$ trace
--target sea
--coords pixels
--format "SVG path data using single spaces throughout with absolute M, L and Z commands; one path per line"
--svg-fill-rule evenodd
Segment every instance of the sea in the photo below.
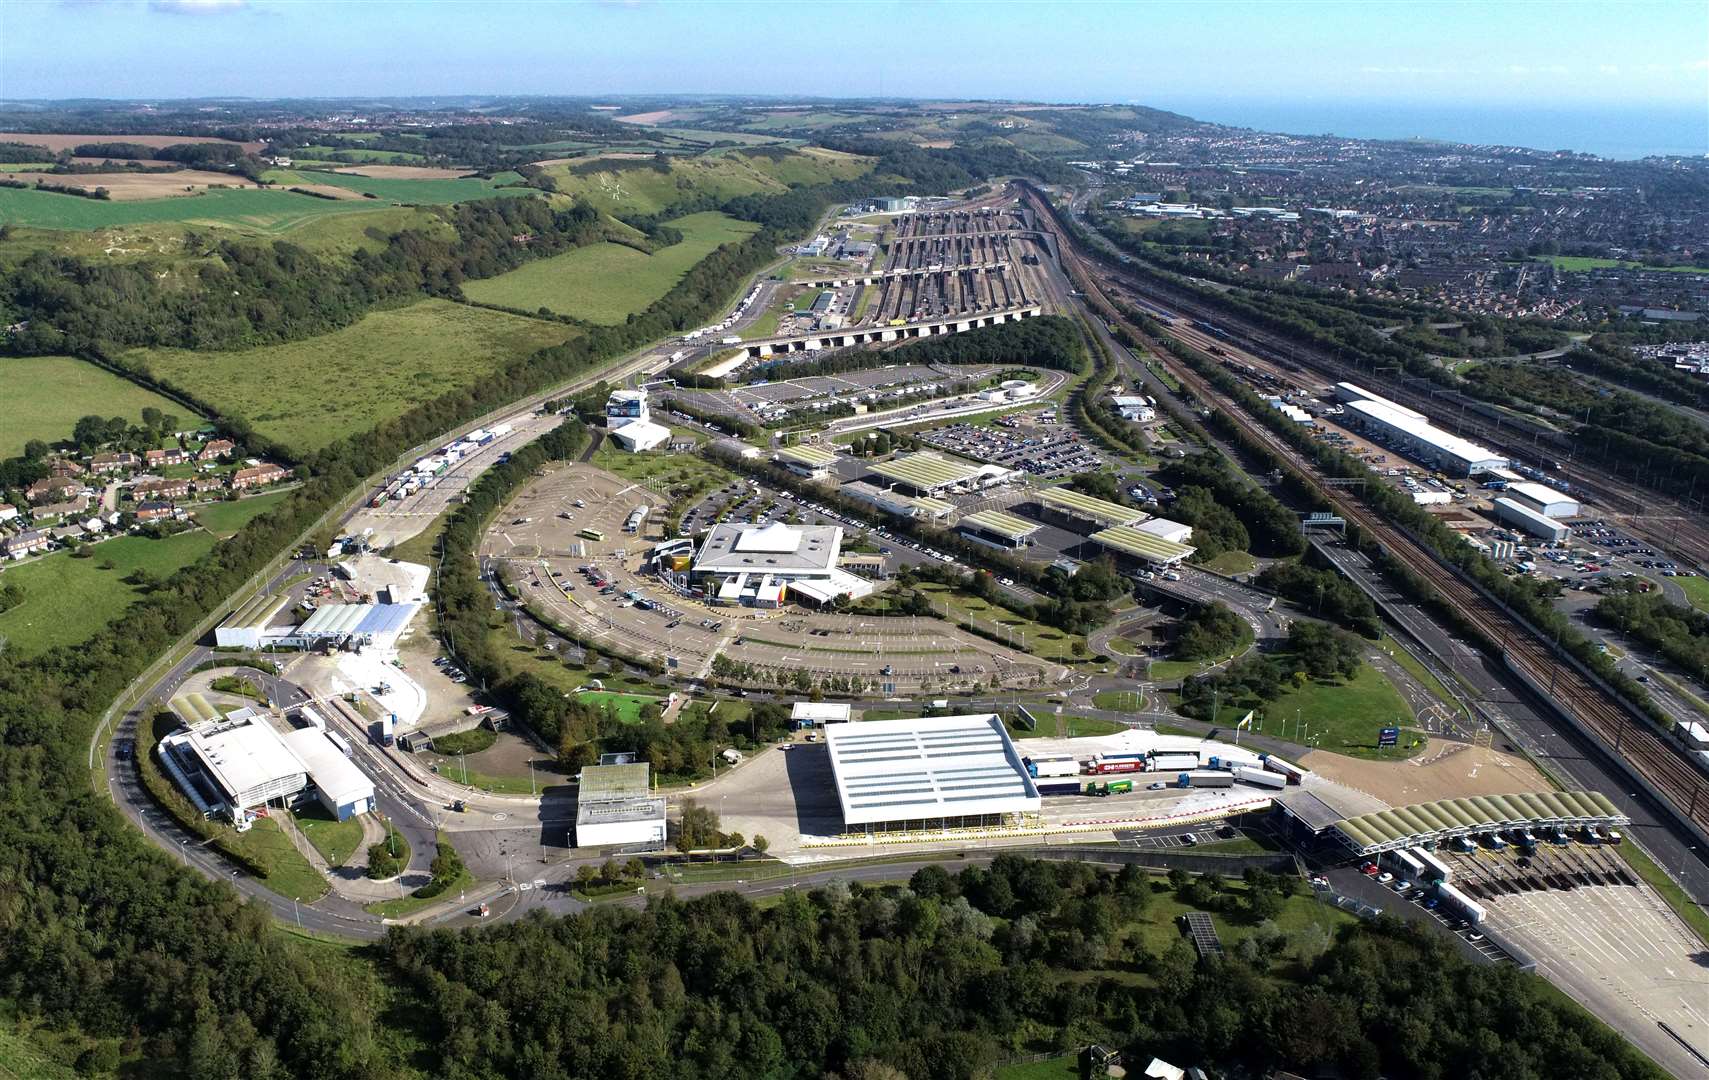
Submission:
M 1305 135 L 1331 134 L 1366 139 L 1421 139 L 1476 144 L 1498 144 L 1545 150 L 1569 150 L 1616 159 L 1633 159 L 1658 155 L 1709 155 L 1709 102 L 1702 106 L 1541 108 L 1459 105 L 1399 105 L 1387 103 L 1234 101 L 1208 100 L 1144 103 L 1177 111 L 1200 120 L 1267 131 Z

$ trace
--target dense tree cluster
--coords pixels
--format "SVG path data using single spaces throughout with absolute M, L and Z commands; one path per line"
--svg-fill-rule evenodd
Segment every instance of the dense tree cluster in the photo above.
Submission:
M 1307 680 L 1345 680 L 1357 675 L 1362 665 L 1360 640 L 1344 631 L 1319 623 L 1301 620 L 1292 625 L 1284 650 L 1271 654 L 1251 652 L 1218 671 L 1186 681 L 1182 686 L 1182 709 L 1188 714 L 1205 720 L 1217 720 L 1217 709 L 1233 706 L 1252 707 L 1277 699 L 1287 689 L 1304 685 Z
M 1709 615 L 1692 607 L 1670 603 L 1659 590 L 1652 592 L 1616 591 L 1602 597 L 1593 610 L 1598 620 L 1638 639 L 1661 653 L 1699 681 L 1709 679 Z
M 1161 481 L 1176 488 L 1179 498 L 1169 512 L 1195 527 L 1194 545 L 1202 545 L 1195 516 L 1202 516 L 1224 540 L 1228 550 L 1249 550 L 1257 556 L 1278 557 L 1297 555 L 1306 549 L 1298 517 L 1267 491 L 1236 471 L 1220 454 L 1201 454 L 1167 463 L 1157 476 Z M 1218 511 L 1231 515 L 1241 528 L 1238 532 L 1228 526 Z M 1194 490 L 1204 493 L 1202 497 L 1189 497 Z
M 1373 600 L 1355 584 L 1330 570 L 1320 569 L 1296 562 L 1279 562 L 1267 568 L 1256 580 L 1259 586 L 1281 596 L 1306 612 L 1356 631 L 1374 639 L 1382 634 L 1382 625 Z
M 358 250 L 348 262 L 322 257 L 283 240 L 265 244 L 191 237 L 187 242 L 200 258 L 193 273 L 148 259 L 122 263 L 35 251 L 0 281 L 0 309 L 9 321 L 29 323 L 9 340 L 12 350 L 23 353 L 89 353 L 116 359 L 127 348 L 146 345 L 226 350 L 300 338 L 346 326 L 374 307 L 432 295 L 457 297 L 461 281 L 499 274 L 528 260 L 604 238 L 605 230 L 596 211 L 582 203 L 556 212 L 540 198 L 484 200 L 436 210 L 449 230 L 410 229 L 392 235 L 381 251 Z
M 839 883 L 807 893 L 795 889 L 764 911 L 732 893 L 654 901 L 644 912 L 606 906 L 571 919 L 536 919 L 463 933 L 396 928 L 381 946 L 384 962 L 419 1000 L 418 1027 L 448 1075 L 627 1080 L 664 1075 L 719 1077 L 986 1077 L 1003 1056 L 1041 1047 L 1068 1050 L 1093 1042 L 1255 1076 L 1276 1068 L 1336 1071 L 1352 1080 L 1472 1075 L 1501 1080 L 1548 1074 L 1608 1080 L 1651 1080 L 1660 1074 L 1613 1034 L 1511 967 L 1471 966 L 1445 940 L 1387 919 L 1331 937 L 1314 923 L 1286 932 L 1275 922 L 1294 883 L 1257 872 L 1247 882 L 1179 876 L 1168 886 L 1180 900 L 1220 912 L 1252 939 L 1219 959 L 1198 961 L 1184 938 L 1148 936 L 1139 929 L 1165 885 L 1130 867 L 1117 873 L 1001 855 L 987 868 L 922 868 L 901 888 L 871 889 Z
M 1219 601 L 1193 607 L 1180 621 L 1173 648 L 1173 655 L 1179 659 L 1189 661 L 1211 660 L 1230 656 L 1253 639 L 1253 630 L 1242 618 Z

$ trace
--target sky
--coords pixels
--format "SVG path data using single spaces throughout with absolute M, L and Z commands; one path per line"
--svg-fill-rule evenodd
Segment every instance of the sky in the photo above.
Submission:
M 0 98 L 521 94 L 718 93 L 1135 102 L 1189 108 L 1212 101 L 1702 109 L 1709 127 L 1709 3 L 1699 0 L 1657 3 L 1459 2 L 1071 2 L 896 0 L 755 3 L 624 0 L 425 2 L 418 0 L 0 0 Z

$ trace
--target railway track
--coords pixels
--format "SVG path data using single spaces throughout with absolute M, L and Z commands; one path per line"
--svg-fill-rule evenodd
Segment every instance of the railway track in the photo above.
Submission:
M 1169 313 L 1238 328 L 1239 342 L 1222 341 L 1217 344 L 1231 353 L 1296 372 L 1306 368 L 1327 378 L 1365 380 L 1399 403 L 1433 415 L 1441 426 L 1489 445 L 1517 459 L 1538 459 L 1546 447 L 1549 455 L 1564 459 L 1575 488 L 1608 508 L 1632 534 L 1704 568 L 1709 568 L 1709 528 L 1700 515 L 1657 486 L 1624 479 L 1608 468 L 1579 460 L 1573 436 L 1451 389 L 1446 389 L 1414 376 L 1382 376 L 1332 358 L 1268 330 L 1257 327 L 1186 292 L 1128 274 L 1119 283 L 1147 313 L 1167 320 Z M 1185 338 L 1185 328 L 1171 329 Z
M 1486 639 L 1502 651 L 1510 665 L 1548 692 L 1562 709 L 1626 759 L 1638 773 L 1673 803 L 1678 814 L 1709 830 L 1709 783 L 1659 732 L 1574 667 L 1554 656 L 1546 643 L 1438 559 L 1433 551 L 1384 519 L 1349 492 L 1321 483 L 1313 464 L 1293 446 L 1250 415 L 1191 368 L 1159 350 L 1158 357 L 1171 374 L 1203 401 L 1218 403 L 1243 433 L 1290 466 L 1324 503 L 1377 539 L 1388 551 L 1430 582 Z M 1147 338 L 1107 296 L 1101 278 L 1063 229 L 1056 228 L 1064 268 L 1094 310 L 1113 326 L 1120 327 L 1140 341 Z M 1041 223 L 1056 224 L 1051 208 L 1040 206 Z

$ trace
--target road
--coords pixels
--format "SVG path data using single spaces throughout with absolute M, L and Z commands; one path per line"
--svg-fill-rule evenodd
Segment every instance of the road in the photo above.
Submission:
M 1486 659 L 1481 651 L 1442 627 L 1434 617 L 1386 582 L 1364 555 L 1336 542 L 1319 541 L 1314 545 L 1341 572 L 1375 598 L 1385 613 L 1450 669 L 1469 691 L 1477 712 L 1547 770 L 1575 787 L 1603 792 L 1633 821 L 1628 831 L 1700 905 L 1709 901 L 1709 867 L 1704 860 L 1706 854 L 1672 823 L 1672 818 L 1634 791 L 1622 774 L 1598 754 L 1590 753 L 1551 711 L 1522 690 L 1502 667 Z

